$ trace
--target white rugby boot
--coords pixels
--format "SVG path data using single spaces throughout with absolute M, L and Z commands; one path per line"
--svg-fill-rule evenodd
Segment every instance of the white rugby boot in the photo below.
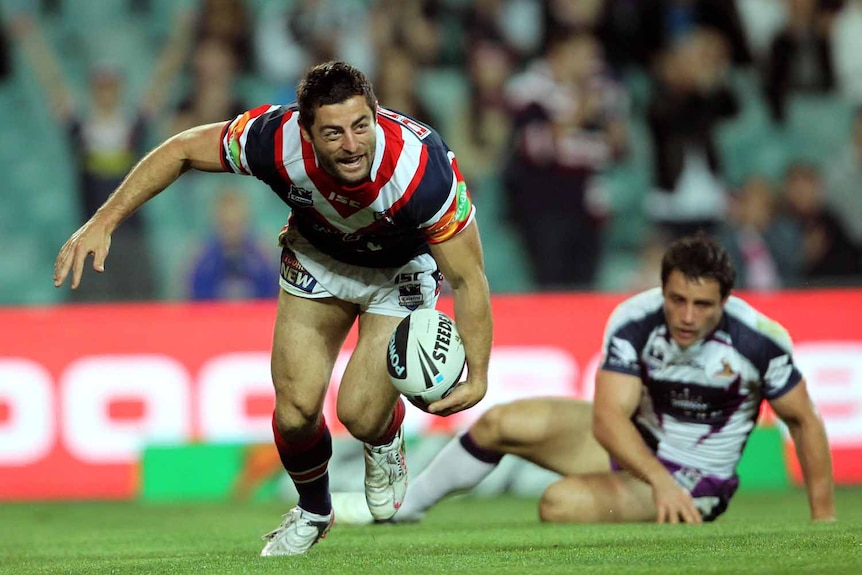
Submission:
M 331 495 L 332 506 L 339 525 L 369 525 L 374 523 L 374 518 L 370 512 L 364 493 L 360 492 L 333 492 Z
M 376 521 L 370 512 L 364 494 L 359 492 L 335 492 L 331 494 L 333 510 L 339 525 L 363 526 L 374 524 L 399 524 L 420 522 L 424 517 L 424 512 L 407 513 L 407 507 L 403 505 L 395 515 L 386 521 Z
M 297 506 L 284 515 L 282 523 L 274 530 L 262 536 L 266 543 L 260 555 L 264 557 L 298 555 L 306 553 L 309 549 L 321 539 L 325 538 L 334 521 L 334 513 L 330 511 L 329 515 L 320 515 L 308 512 Z
M 365 457 L 365 492 L 367 507 L 376 521 L 385 521 L 393 517 L 403 502 L 407 487 L 407 470 L 404 445 L 403 425 L 391 442 L 381 446 L 375 446 L 365 443 L 364 447 Z

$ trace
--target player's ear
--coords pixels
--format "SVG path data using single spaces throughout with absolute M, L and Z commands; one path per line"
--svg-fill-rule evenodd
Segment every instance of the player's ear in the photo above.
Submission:
M 302 138 L 308 143 L 312 143 L 312 137 L 310 133 L 305 127 L 301 126 L 300 125 L 300 130 Z

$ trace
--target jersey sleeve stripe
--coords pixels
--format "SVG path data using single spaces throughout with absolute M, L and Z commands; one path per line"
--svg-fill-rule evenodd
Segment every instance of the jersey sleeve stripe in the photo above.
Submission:
M 275 134 L 274 156 L 274 161 L 276 168 L 281 176 L 288 182 L 292 182 L 288 174 L 284 162 L 284 136 L 285 126 L 294 114 L 292 110 L 284 114 L 281 123 Z
M 442 208 L 433 216 L 424 222 L 422 226 L 426 229 L 426 240 L 432 244 L 442 243 L 455 236 L 467 227 L 473 220 L 475 216 L 475 207 L 472 202 L 466 183 L 458 168 L 454 153 L 448 151 L 446 157 L 451 168 L 452 176 L 452 182 L 449 194 Z
M 453 215 L 456 208 L 457 200 L 457 195 L 458 179 L 457 174 L 453 174 L 449 193 L 446 200 L 441 207 L 440 210 L 421 224 L 421 227 L 427 227 L 446 218 L 446 215 Z
M 223 141 L 222 157 L 224 162 L 230 167 L 232 172 L 248 175 L 252 173 L 247 160 L 245 148 L 249 132 L 255 120 L 269 111 L 278 108 L 267 104 L 259 106 L 244 113 L 236 118 L 228 124 Z
M 221 131 L 219 147 L 220 145 L 219 156 L 222 169 L 226 172 L 235 172 L 234 167 L 229 163 L 229 159 L 225 153 L 226 145 L 226 138 L 231 122 L 227 121 L 224 125 Z

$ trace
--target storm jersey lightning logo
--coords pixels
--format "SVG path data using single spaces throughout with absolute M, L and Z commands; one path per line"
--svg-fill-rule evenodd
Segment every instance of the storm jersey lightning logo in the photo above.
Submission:
M 425 382 L 426 389 L 432 388 L 435 384 L 439 383 L 443 380 L 443 376 L 436 367 L 430 355 L 421 344 L 418 344 L 420 364 Z

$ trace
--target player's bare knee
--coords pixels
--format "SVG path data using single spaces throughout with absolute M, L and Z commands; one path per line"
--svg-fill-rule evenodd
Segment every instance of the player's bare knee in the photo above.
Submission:
M 595 514 L 595 499 L 587 484 L 574 478 L 570 477 L 552 484 L 543 493 L 539 503 L 539 516 L 541 521 L 552 523 L 591 523 L 596 521 Z
M 385 432 L 390 419 L 384 416 L 380 416 L 367 410 L 360 411 L 354 410 L 348 412 L 340 409 L 337 414 L 340 421 L 354 438 L 368 442 L 372 442 L 378 438 Z
M 276 425 L 283 436 L 287 439 L 298 441 L 314 433 L 321 414 L 319 406 L 286 400 L 282 401 L 277 397 L 275 412 Z
M 471 435 L 480 447 L 505 453 L 518 453 L 518 448 L 524 445 L 524 439 L 516 424 L 520 416 L 518 406 L 512 403 L 494 406 L 484 413 L 480 419 L 471 429 Z
M 474 442 L 480 447 L 484 449 L 498 449 L 501 443 L 501 434 L 504 417 L 504 406 L 498 406 L 490 407 L 471 427 L 469 433 Z

